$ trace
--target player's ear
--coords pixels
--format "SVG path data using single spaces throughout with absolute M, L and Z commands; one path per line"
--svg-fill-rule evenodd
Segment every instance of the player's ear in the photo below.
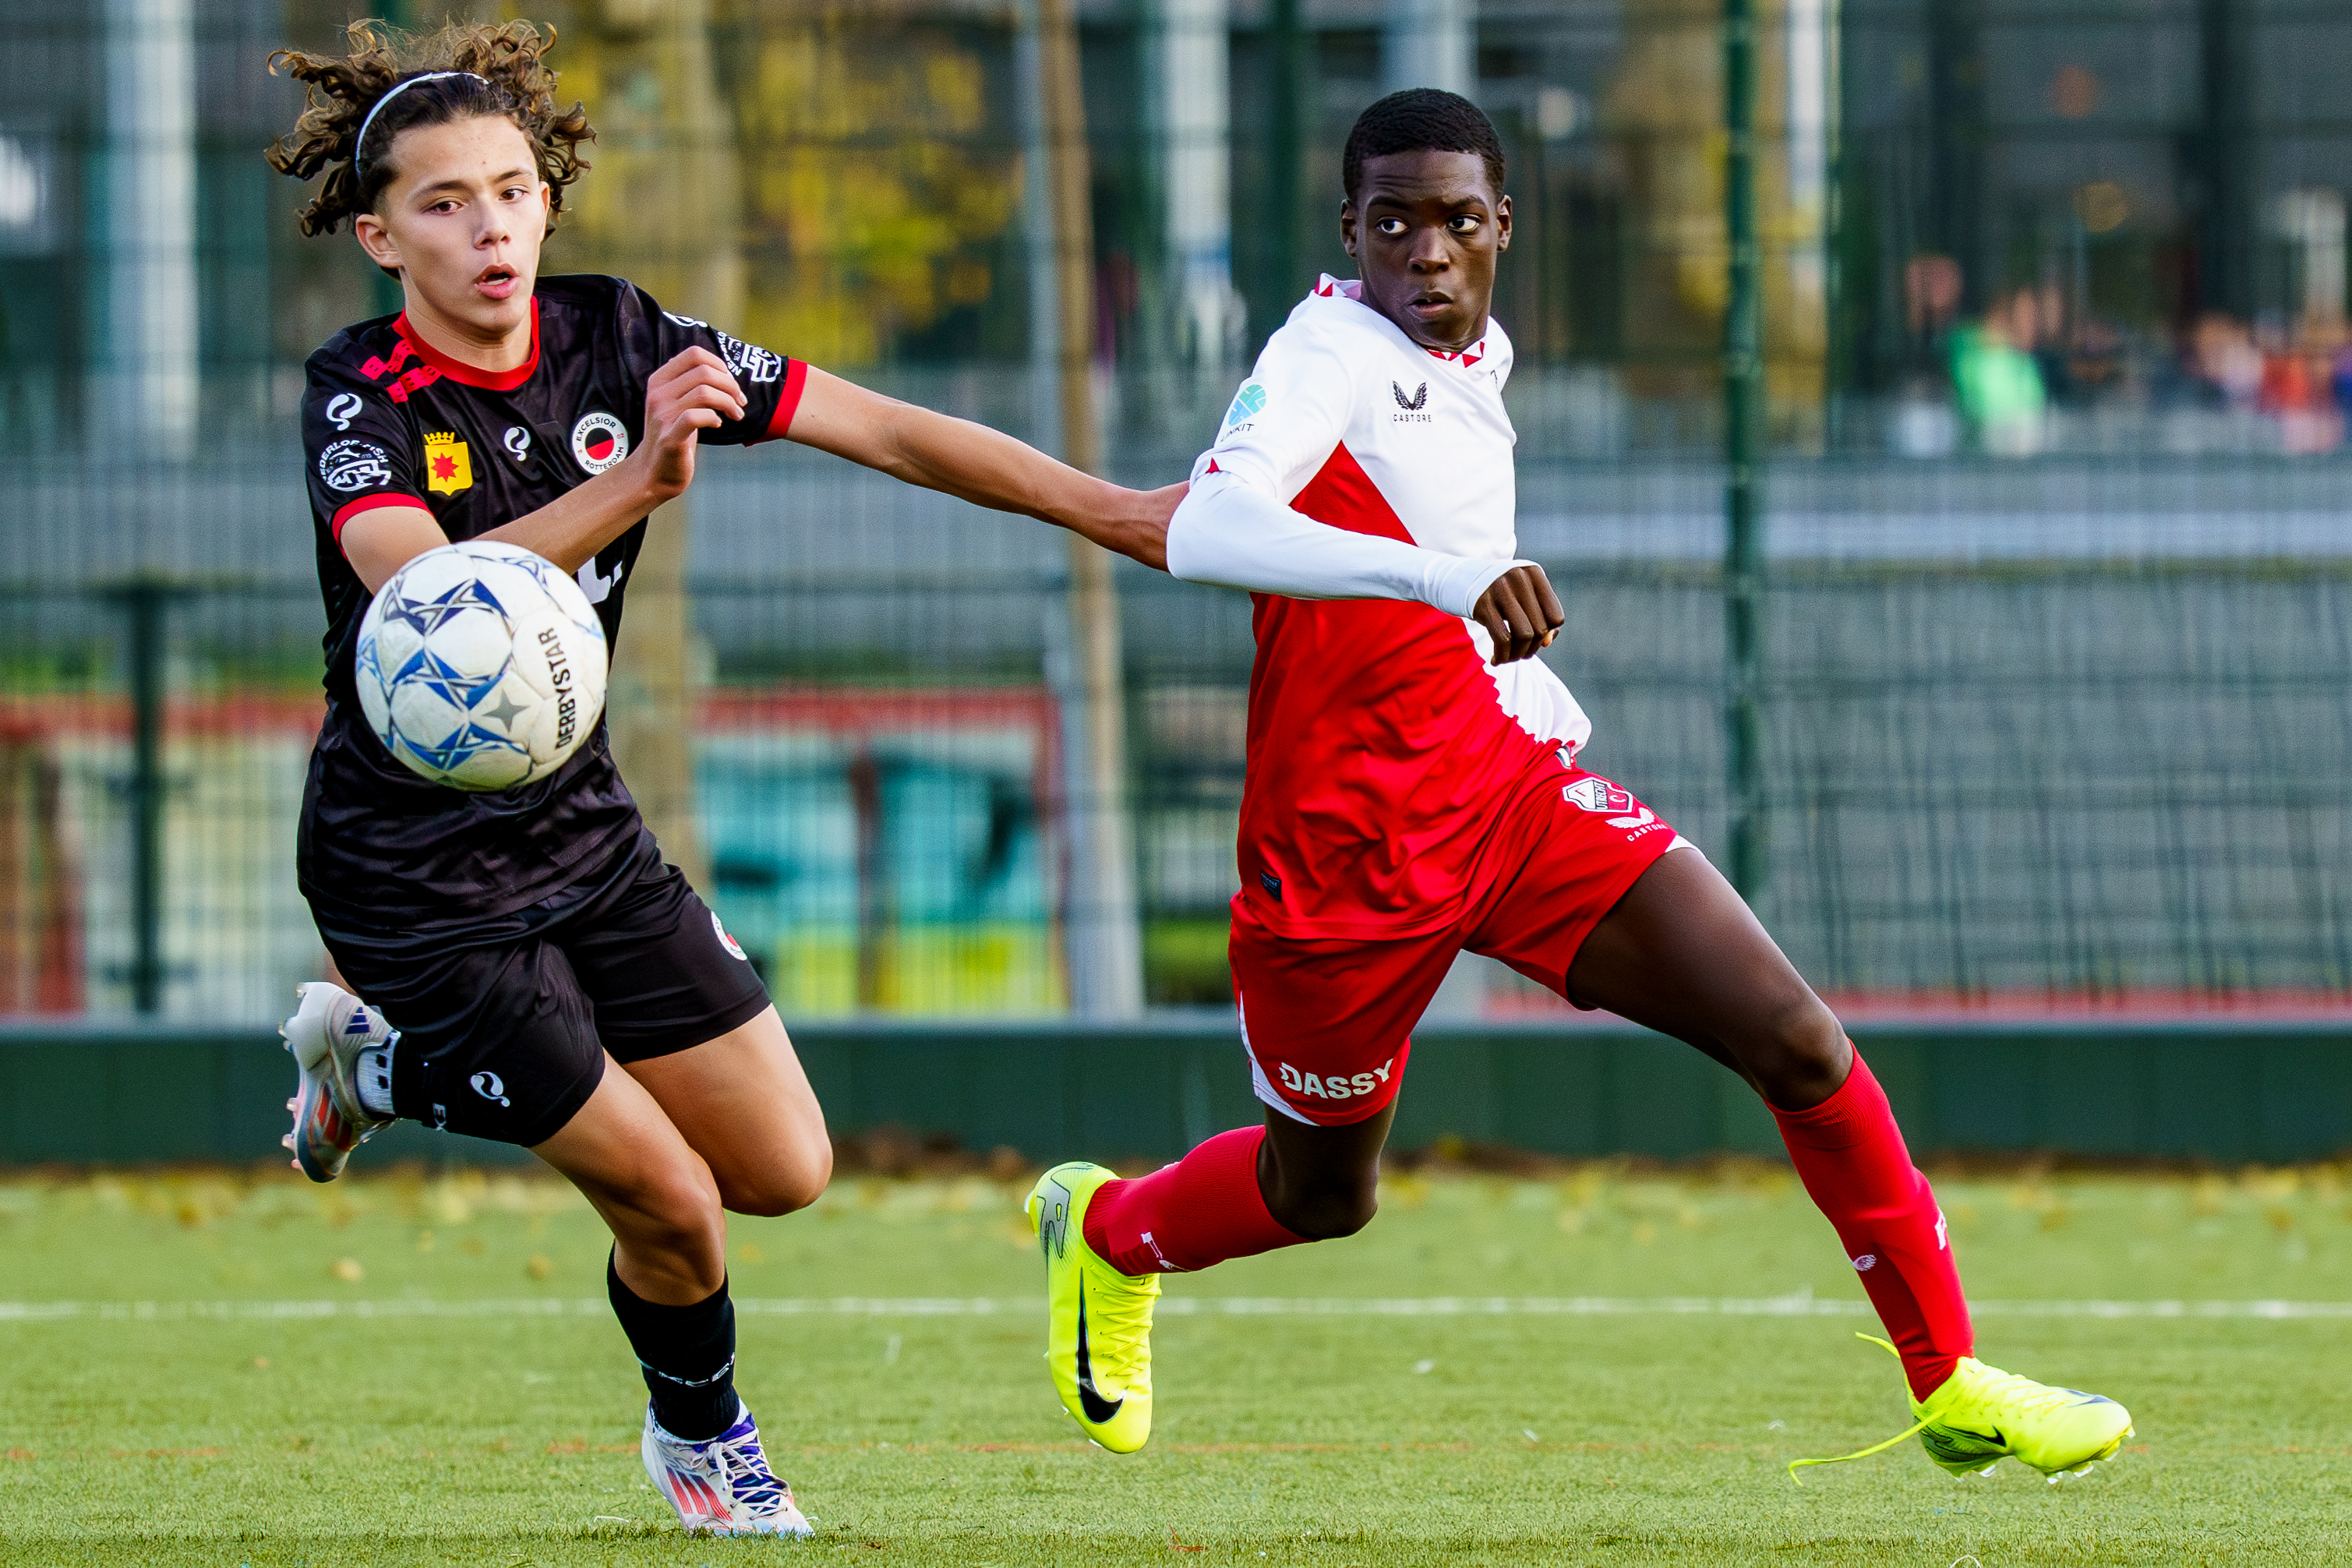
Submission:
M 1358 216 L 1352 198 L 1345 198 L 1342 204 L 1339 216 L 1341 237 L 1345 253 L 1354 258 L 1358 253 Z
M 1508 195 L 1499 196 L 1494 207 L 1494 218 L 1496 235 L 1496 250 L 1501 251 L 1508 249 L 1512 230 L 1512 205 Z
M 379 268 L 397 275 L 402 265 L 396 246 L 383 220 L 373 213 L 363 213 L 353 216 L 353 234 L 363 252 Z

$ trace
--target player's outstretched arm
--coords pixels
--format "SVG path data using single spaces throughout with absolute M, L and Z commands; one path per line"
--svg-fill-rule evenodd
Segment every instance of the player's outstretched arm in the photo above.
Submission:
M 792 440 L 829 452 L 918 486 L 936 489 L 991 509 L 1025 515 L 1070 530 L 1105 547 L 1158 569 L 1167 569 L 1167 524 L 1187 488 L 1180 484 L 1148 492 L 1132 491 L 1086 474 L 992 428 L 886 397 L 811 366 L 787 436 Z
M 1430 550 L 1406 542 L 1331 527 L 1292 510 L 1238 472 L 1206 474 L 1188 493 L 1171 522 L 1168 539 L 1169 571 L 1184 580 L 1301 598 L 1389 598 L 1418 601 L 1481 624 L 1490 635 L 1496 664 L 1522 660 L 1549 644 L 1564 622 L 1564 611 L 1540 566 L 1529 561 L 1468 558 Z
M 644 440 L 621 462 L 547 505 L 479 536 L 528 548 L 572 573 L 656 507 L 682 494 L 693 479 L 698 432 L 743 417 L 745 400 L 740 385 L 719 355 L 698 346 L 680 353 L 656 371 L 647 383 Z M 449 542 L 430 514 L 409 504 L 362 511 L 346 521 L 340 537 L 346 557 L 372 594 L 414 557 Z

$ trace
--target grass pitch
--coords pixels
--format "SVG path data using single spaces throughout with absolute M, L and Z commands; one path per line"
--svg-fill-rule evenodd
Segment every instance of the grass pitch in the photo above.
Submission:
M 1832 1236 L 1788 1176 L 1754 1167 L 1675 1180 L 1585 1169 L 1551 1181 L 1398 1177 L 1367 1234 L 1172 1280 L 1157 1339 L 1158 1431 L 1143 1456 L 1118 1458 L 1078 1442 L 1043 1375 L 1040 1271 L 1016 1207 L 1025 1183 L 843 1181 L 809 1214 L 735 1226 L 732 1285 L 745 1301 L 740 1383 L 822 1536 L 813 1544 L 688 1540 L 644 1480 L 635 1451 L 643 1386 L 600 1297 L 604 1238 L 586 1205 L 553 1182 L 366 1173 L 330 1187 L 245 1174 L 0 1181 L 0 1549 L 5 1564 L 725 1564 L 789 1556 L 873 1563 L 1522 1564 L 2320 1564 L 2352 1558 L 2347 1320 L 2196 1314 L 2200 1301 L 2352 1301 L 2352 1173 L 2322 1169 L 2200 1179 L 1940 1181 L 1988 1361 L 2126 1400 L 2139 1429 L 2119 1461 L 2054 1489 L 2015 1466 L 1956 1484 L 1911 1446 L 1790 1483 L 1787 1460 L 1863 1447 L 1906 1423 L 1894 1362 L 1852 1334 L 1874 1326 Z M 2047 1302 L 2188 1302 L 2182 1316 L 2049 1315 Z M 1724 1310 L 1713 1298 L 1805 1298 L 1813 1310 Z M 1509 1310 L 1433 1310 L 1433 1298 L 1502 1298 Z M 1643 1303 L 1706 1298 L 1700 1311 Z

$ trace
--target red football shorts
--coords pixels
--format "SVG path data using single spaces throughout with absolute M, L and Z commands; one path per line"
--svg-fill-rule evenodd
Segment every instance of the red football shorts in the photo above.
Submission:
M 1649 867 L 1681 840 L 1671 826 L 1608 779 L 1578 768 L 1514 803 L 1477 865 L 1476 881 L 1458 922 L 1409 937 L 1381 940 L 1285 938 L 1269 931 L 1236 896 L 1228 950 L 1257 1097 L 1298 1120 L 1329 1126 L 1358 1122 L 1388 1106 L 1400 1087 L 1415 1026 L 1461 950 L 1494 957 L 1565 997 L 1567 972 L 1586 936 Z

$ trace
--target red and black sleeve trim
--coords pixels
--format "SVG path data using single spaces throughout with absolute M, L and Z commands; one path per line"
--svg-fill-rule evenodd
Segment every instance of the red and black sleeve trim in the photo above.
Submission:
M 373 510 L 397 508 L 416 508 L 432 515 L 430 508 L 422 499 L 402 493 L 387 492 L 356 499 L 344 504 L 335 511 L 330 521 L 331 534 L 340 549 L 341 531 L 351 518 Z
M 757 439 L 763 441 L 783 437 L 787 436 L 804 390 L 808 367 L 806 362 L 789 358 L 783 384 L 777 405 L 762 436 Z

